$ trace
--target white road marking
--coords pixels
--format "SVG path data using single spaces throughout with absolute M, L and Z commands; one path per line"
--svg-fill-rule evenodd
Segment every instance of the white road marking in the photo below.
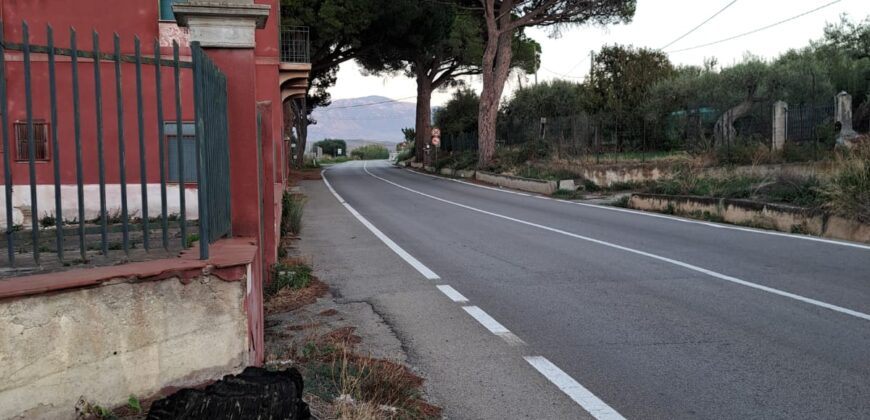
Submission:
M 437 285 L 436 287 L 441 291 L 449 298 L 454 302 L 461 303 L 465 303 L 469 300 L 452 287 L 448 285 Z
M 870 245 L 835 240 L 806 235 L 788 233 L 766 230 L 744 227 L 734 225 L 700 221 L 673 216 L 659 214 L 637 210 L 565 200 L 538 195 L 533 197 L 580 206 L 650 217 L 670 220 L 678 222 L 701 225 L 715 228 L 735 230 L 745 232 L 775 236 L 803 240 L 850 247 L 867 250 L 870 250 Z M 407 170 L 408 172 L 427 177 L 451 181 L 470 186 L 480 188 L 511 194 L 530 197 L 531 195 L 506 189 L 486 186 L 473 183 L 457 179 L 443 177 L 419 172 L 412 170 Z
M 550 227 L 500 214 L 491 212 L 441 198 L 409 188 L 373 174 L 364 166 L 365 172 L 377 179 L 413 193 L 438 201 L 483 214 L 499 218 L 532 227 L 616 249 L 668 263 L 715 278 L 806 303 L 848 315 L 870 321 L 870 315 L 846 308 L 824 302 L 770 287 L 750 282 L 680 261 L 635 249 Z
M 526 344 L 521 339 L 512 333 L 505 327 L 477 306 L 463 306 L 463 309 L 488 330 L 495 335 L 500 337 L 509 344 L 514 346 Z
M 384 234 L 360 214 L 339 195 L 331 185 L 326 176 L 327 169 L 322 172 L 322 177 L 327 187 L 342 205 L 358 220 L 386 245 L 401 258 L 419 272 L 426 278 L 430 280 L 438 280 L 440 277 L 418 260 L 407 252 Z
M 527 356 L 523 358 L 551 382 L 585 410 L 598 420 L 624 420 L 624 417 L 563 371 L 543 356 Z

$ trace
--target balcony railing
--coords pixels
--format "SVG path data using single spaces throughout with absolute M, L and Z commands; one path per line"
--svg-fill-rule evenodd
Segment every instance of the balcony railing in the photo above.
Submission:
M 309 51 L 310 47 L 309 28 L 298 26 L 281 26 L 281 62 L 290 63 L 310 63 L 310 55 Z

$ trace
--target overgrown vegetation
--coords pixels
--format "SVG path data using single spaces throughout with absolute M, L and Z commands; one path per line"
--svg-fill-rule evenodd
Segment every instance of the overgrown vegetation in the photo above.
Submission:
M 384 146 L 380 144 L 368 144 L 355 149 L 351 153 L 351 157 L 355 159 L 366 160 L 389 159 L 389 150 Z
M 822 191 L 822 195 L 825 200 L 825 208 L 829 211 L 849 217 L 865 223 L 870 223 L 870 143 L 865 143 L 854 151 L 851 156 L 840 160 L 840 170 L 830 181 Z
M 345 141 L 340 139 L 324 139 L 314 144 L 315 147 L 320 147 L 324 155 L 328 155 L 334 158 L 343 156 L 347 156 L 347 145 Z
M 300 194 L 295 194 L 285 191 L 282 198 L 281 232 L 282 236 L 289 235 L 297 235 L 301 232 L 303 211 L 306 200 L 305 196 Z

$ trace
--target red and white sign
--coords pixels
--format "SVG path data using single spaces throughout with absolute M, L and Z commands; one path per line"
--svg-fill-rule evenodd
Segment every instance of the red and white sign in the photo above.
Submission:
M 440 144 L 440 137 L 433 137 L 431 141 L 432 145 L 437 146 L 441 145 Z
M 441 137 L 441 132 L 439 128 L 433 128 L 431 132 L 431 136 L 434 137 Z

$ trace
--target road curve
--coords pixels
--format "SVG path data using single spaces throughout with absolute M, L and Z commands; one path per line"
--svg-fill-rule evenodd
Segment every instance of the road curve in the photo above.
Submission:
M 384 162 L 355 162 L 330 168 L 325 174 L 331 187 L 350 206 L 386 236 L 522 342 L 522 353 L 542 356 L 616 413 L 627 418 L 870 418 L 870 246 L 813 240 L 595 207 L 477 187 L 395 168 Z

